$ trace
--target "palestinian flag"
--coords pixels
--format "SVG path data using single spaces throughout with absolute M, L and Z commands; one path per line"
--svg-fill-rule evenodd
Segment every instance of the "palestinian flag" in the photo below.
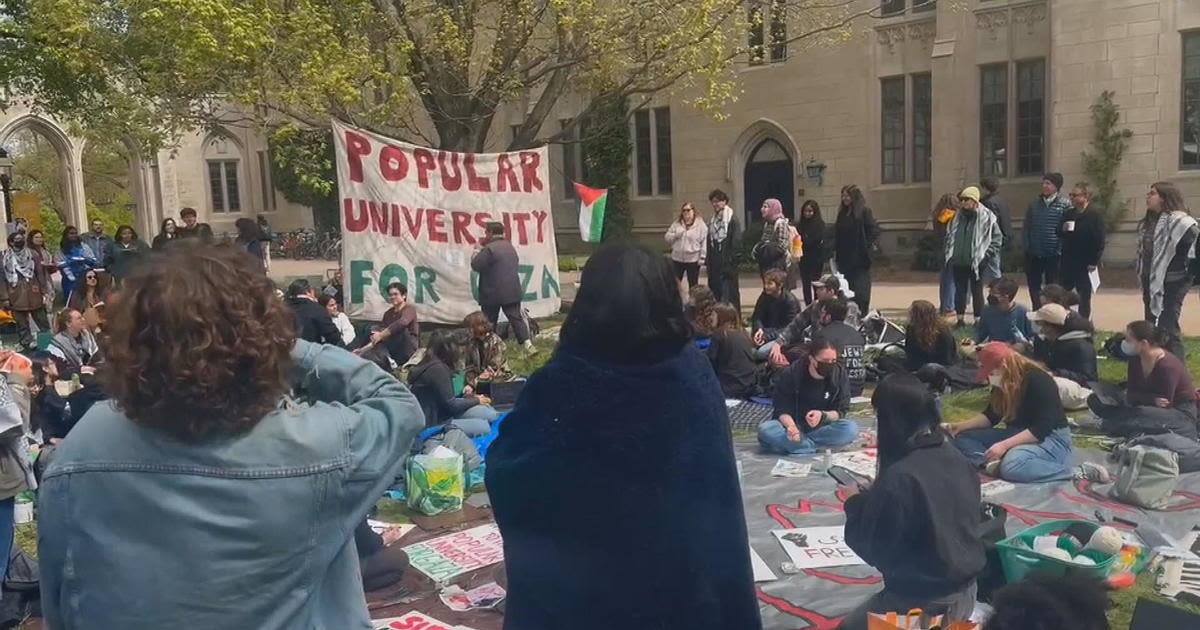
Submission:
M 574 185 L 576 193 L 581 202 L 579 221 L 581 237 L 583 241 L 596 243 L 601 241 L 605 214 L 605 209 L 608 193 L 607 189 L 593 189 L 576 182 Z

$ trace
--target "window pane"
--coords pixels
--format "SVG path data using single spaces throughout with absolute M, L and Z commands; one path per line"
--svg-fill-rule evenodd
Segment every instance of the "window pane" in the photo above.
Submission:
M 222 178 L 222 163 L 218 161 L 210 161 L 208 164 L 208 173 L 213 212 L 225 212 L 224 193 Z
M 748 8 L 748 23 L 749 31 L 748 35 L 749 57 L 749 62 L 752 66 L 762 64 L 765 57 L 764 36 L 764 13 L 761 7 L 756 4 Z
M 226 193 L 226 204 L 229 211 L 233 212 L 240 211 L 240 202 L 238 177 L 236 161 L 227 161 L 223 163 L 224 167 Z
M 576 134 L 572 132 L 563 138 L 564 143 L 560 145 L 562 152 L 562 178 L 563 194 L 565 199 L 571 199 L 575 198 L 574 182 L 580 181 L 576 167 L 576 154 L 578 145 L 572 141 Z M 571 123 L 571 119 L 562 119 L 560 123 L 560 129 L 565 129 Z
M 1007 176 L 1007 143 L 1007 65 L 1000 65 L 981 68 L 981 106 L 980 119 L 981 141 L 981 172 L 983 176 Z
M 653 194 L 652 182 L 653 176 L 652 170 L 650 113 L 646 110 L 640 110 L 635 113 L 635 157 L 637 194 L 643 196 L 649 196 Z
M 654 109 L 655 119 L 656 145 L 657 157 L 658 195 L 670 195 L 673 190 L 672 157 L 671 152 L 671 132 L 670 111 L 668 107 Z
M 1018 82 L 1017 125 L 1017 171 L 1018 175 L 1042 173 L 1044 169 L 1044 119 L 1045 65 L 1044 60 L 1035 60 L 1017 64 Z
M 913 12 L 929 11 L 932 10 L 936 7 L 936 0 L 913 0 Z
M 931 128 L 932 106 L 932 75 L 914 75 L 912 79 L 913 101 L 913 148 L 912 152 L 913 170 L 913 182 L 926 182 L 931 180 Z
M 881 80 L 882 112 L 882 183 L 899 183 L 904 181 L 905 175 L 904 153 L 905 152 L 905 79 L 901 77 Z
M 1200 169 L 1200 32 L 1184 34 L 1183 87 L 1183 99 L 1181 117 L 1181 169 Z
M 785 4 L 783 0 L 772 0 L 771 7 L 771 23 L 770 27 L 771 41 L 771 61 L 782 61 L 786 59 L 787 55 L 787 28 Z
M 881 11 L 882 15 L 891 15 L 901 13 L 905 10 L 905 0 L 884 0 L 881 4 Z

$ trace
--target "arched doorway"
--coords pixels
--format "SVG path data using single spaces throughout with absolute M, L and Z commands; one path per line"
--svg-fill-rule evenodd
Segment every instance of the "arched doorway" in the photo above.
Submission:
M 51 207 L 58 213 L 63 223 L 83 225 L 86 220 L 86 206 L 82 172 L 82 140 L 68 135 L 64 129 L 52 120 L 31 114 L 16 115 L 0 127 L 0 144 L 18 163 L 14 169 L 14 190 L 27 190 L 41 194 L 43 205 Z M 23 173 L 25 165 L 31 167 L 34 172 Z M 22 158 L 26 158 L 26 164 L 20 164 Z
M 792 157 L 784 147 L 773 138 L 767 138 L 760 141 L 751 152 L 745 164 L 743 186 L 744 195 L 745 225 L 750 225 L 753 221 L 760 220 L 760 209 L 764 201 L 769 198 L 779 199 L 788 218 L 794 220 L 794 162 Z

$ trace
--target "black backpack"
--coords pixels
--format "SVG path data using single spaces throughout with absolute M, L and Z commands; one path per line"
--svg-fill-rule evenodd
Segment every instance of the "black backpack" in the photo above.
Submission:
M 0 629 L 16 628 L 33 616 L 41 616 L 40 605 L 40 572 L 37 562 L 17 546 L 14 542 L 10 551 L 8 569 L 0 589 Z

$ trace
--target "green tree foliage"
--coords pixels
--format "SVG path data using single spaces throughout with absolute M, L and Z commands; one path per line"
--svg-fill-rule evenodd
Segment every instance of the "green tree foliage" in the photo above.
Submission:
M 632 149 L 629 127 L 626 121 L 627 106 L 624 98 L 617 96 L 605 96 L 595 100 L 592 108 L 593 112 L 586 125 L 587 133 L 581 144 L 589 178 L 588 185 L 608 189 L 602 238 L 604 242 L 628 238 L 632 227 L 629 194 L 629 170 L 628 165 Z
M 1129 129 L 1120 128 L 1120 109 L 1113 99 L 1115 93 L 1105 90 L 1091 107 L 1093 134 L 1090 149 L 1082 154 L 1085 174 L 1096 190 L 1092 203 L 1102 210 L 1107 230 L 1112 230 L 1127 212 L 1126 203 L 1117 197 L 1117 175 L 1132 133 Z

